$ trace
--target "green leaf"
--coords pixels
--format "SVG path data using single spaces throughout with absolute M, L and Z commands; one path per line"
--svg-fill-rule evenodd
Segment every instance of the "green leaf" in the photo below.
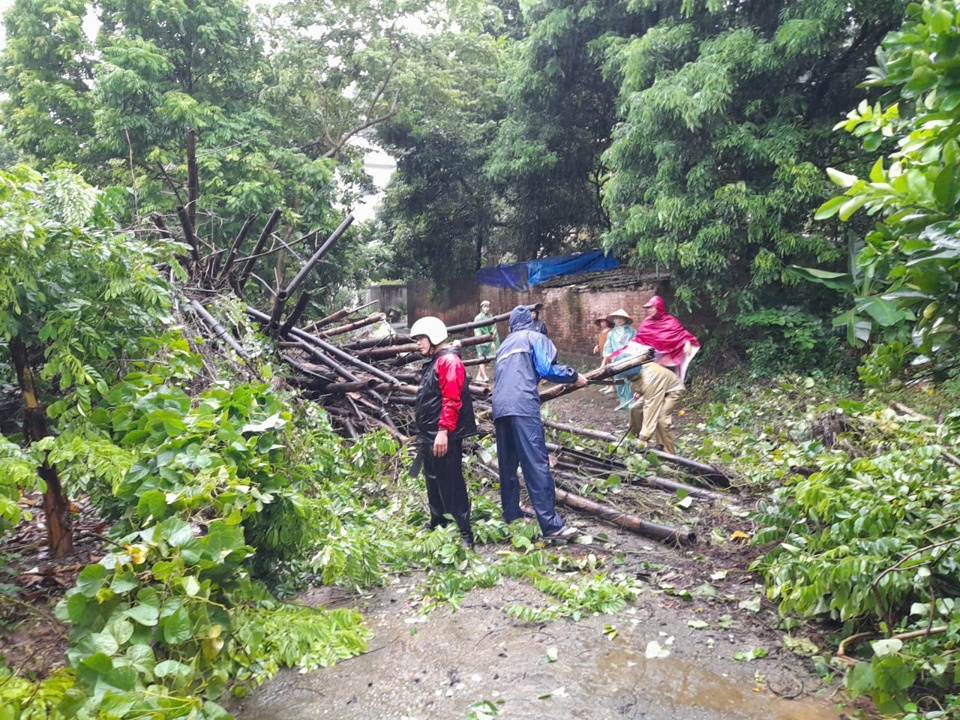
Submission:
M 846 687 L 852 698 L 855 699 L 862 695 L 871 695 L 876 688 L 874 671 L 872 665 L 866 662 L 860 662 L 851 669 L 846 678 Z
M 104 584 L 104 580 L 108 572 L 107 568 L 98 564 L 86 566 L 81 572 L 76 583 L 76 589 L 86 597 L 94 597 Z
M 846 221 L 859 209 L 864 205 L 868 196 L 860 194 L 853 197 L 848 200 L 840 207 L 838 216 L 841 221 Z
M 154 669 L 154 674 L 159 678 L 173 678 L 182 682 L 188 680 L 193 674 L 193 670 L 190 666 L 175 660 L 166 660 L 157 664 Z
M 798 276 L 810 281 L 815 282 L 833 289 L 848 292 L 853 292 L 854 288 L 853 279 L 849 273 L 842 273 L 822 270 L 815 268 L 807 268 L 794 265 L 790 267 L 790 271 Z
M 183 643 L 190 639 L 193 635 L 193 629 L 191 620 L 188 612 L 186 608 L 180 607 L 177 611 L 163 620 L 162 625 L 166 642 L 172 645 Z
M 814 219 L 819 220 L 827 219 L 835 215 L 839 210 L 842 205 L 846 202 L 848 198 L 844 194 L 830 199 L 821 205 L 817 210 L 814 216 Z
M 832 182 L 842 188 L 848 188 L 854 185 L 858 180 L 857 176 L 844 173 L 833 168 L 828 168 L 826 172 Z
M 159 617 L 159 608 L 144 604 L 139 604 L 130 608 L 125 611 L 126 616 L 138 623 L 145 626 L 151 627 L 157 624 Z

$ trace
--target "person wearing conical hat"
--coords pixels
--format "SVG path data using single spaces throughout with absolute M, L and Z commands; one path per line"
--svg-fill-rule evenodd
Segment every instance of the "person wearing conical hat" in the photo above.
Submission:
M 497 324 L 493 324 L 480 327 L 474 329 L 474 335 L 479 336 L 489 334 L 493 334 L 493 341 L 476 347 L 477 357 L 486 360 L 492 360 L 495 356 L 500 343 Z M 491 306 L 490 300 L 482 300 L 480 307 L 480 312 L 474 317 L 474 322 L 490 321 L 493 317 L 490 310 Z M 489 379 L 486 370 L 485 364 L 481 364 L 478 369 L 476 380 L 483 383 L 488 383 Z
M 607 336 L 603 351 L 604 359 L 602 364 L 608 364 L 611 355 L 622 348 L 635 337 L 636 332 L 632 325 L 632 318 L 624 309 L 620 308 L 607 316 L 608 320 L 612 321 L 614 325 L 610 330 Z M 628 406 L 633 394 L 625 377 L 615 376 L 616 389 L 620 405 L 624 407 Z

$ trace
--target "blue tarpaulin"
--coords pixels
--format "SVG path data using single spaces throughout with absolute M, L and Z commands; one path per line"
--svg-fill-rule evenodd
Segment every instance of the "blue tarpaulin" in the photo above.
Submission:
M 540 284 L 554 277 L 619 267 L 617 259 L 611 255 L 605 255 L 601 249 L 523 262 L 503 264 L 478 270 L 476 274 L 477 280 L 480 284 L 520 291 L 526 290 L 528 286 Z
M 478 283 L 485 285 L 519 291 L 527 290 L 527 263 L 521 262 L 519 263 L 509 263 L 480 269 L 476 273 L 476 278 Z
M 528 279 L 528 285 L 537 285 L 557 276 L 577 274 L 584 272 L 611 269 L 619 266 L 617 259 L 611 255 L 605 255 L 602 250 L 593 250 L 585 252 L 530 261 L 527 263 Z

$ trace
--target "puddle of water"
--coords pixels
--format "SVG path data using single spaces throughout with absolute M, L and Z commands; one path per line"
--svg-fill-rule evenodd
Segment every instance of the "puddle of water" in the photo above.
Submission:
M 800 702 L 771 697 L 766 690 L 755 691 L 756 685 L 751 682 L 741 682 L 713 671 L 708 668 L 671 657 L 650 660 L 628 648 L 620 648 L 601 655 L 595 665 L 601 680 L 593 687 L 602 694 L 605 690 L 614 694 L 625 684 L 635 683 L 653 690 L 660 698 L 660 702 L 678 712 L 682 710 L 710 712 L 706 717 L 723 717 L 774 720 L 830 720 L 840 717 L 828 703 L 804 700 Z

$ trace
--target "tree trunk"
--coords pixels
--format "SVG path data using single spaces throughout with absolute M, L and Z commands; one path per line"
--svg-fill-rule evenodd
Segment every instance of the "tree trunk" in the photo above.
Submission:
M 38 470 L 38 474 L 45 484 L 43 506 L 47 526 L 49 550 L 51 557 L 63 557 L 72 550 L 72 536 L 69 499 L 64 495 L 57 469 L 45 461 Z M 11 356 L 15 366 L 24 402 L 24 418 L 23 429 L 24 437 L 31 442 L 36 442 L 49 435 L 44 406 L 39 402 L 35 387 L 33 373 L 29 363 L 27 349 L 22 339 L 17 335 L 9 343 Z

